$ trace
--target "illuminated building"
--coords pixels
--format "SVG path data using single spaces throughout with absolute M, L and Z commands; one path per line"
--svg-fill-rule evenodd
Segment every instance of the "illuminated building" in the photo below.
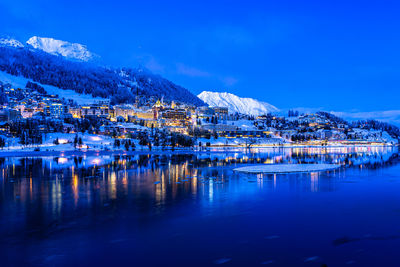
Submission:
M 184 120 L 187 118 L 187 114 L 186 110 L 182 109 L 167 109 L 169 110 L 164 110 L 162 114 L 162 117 L 166 119 L 177 120 Z
M 212 110 L 213 108 L 216 117 L 220 120 L 227 120 L 228 116 L 228 108 L 226 107 L 213 107 Z
M 56 118 L 60 118 L 67 114 L 69 110 L 68 111 L 68 106 L 66 106 L 60 103 L 53 103 L 45 108 L 46 112 L 46 113 L 52 117 Z

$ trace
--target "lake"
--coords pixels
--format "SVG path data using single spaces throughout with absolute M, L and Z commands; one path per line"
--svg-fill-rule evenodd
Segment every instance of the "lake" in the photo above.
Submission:
M 400 161 L 397 148 L 372 147 L 336 148 L 279 148 L 227 151 L 213 151 L 201 153 L 162 153 L 121 155 L 99 154 L 35 157 L 14 157 L 0 158 L 0 266 L 114 266 L 118 265 L 141 266 L 206 266 L 210 265 L 243 266 L 400 266 L 398 251 L 400 244 Z M 235 167 L 272 163 L 330 163 L 342 165 L 338 169 L 316 173 L 270 174 L 249 174 L 234 172 Z

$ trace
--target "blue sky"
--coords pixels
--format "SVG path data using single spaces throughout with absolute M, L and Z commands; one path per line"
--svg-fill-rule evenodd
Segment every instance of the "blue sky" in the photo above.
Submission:
M 400 4 L 395 1 L 232 1 L 124 1 L 120 0 L 106 1 L 93 1 L 1 0 L 0 5 L 0 29 L 3 34 L 11 35 L 24 42 L 33 35 L 59 39 L 86 44 L 90 50 L 100 55 L 108 65 L 133 66 L 143 65 L 198 94 L 204 90 L 228 91 L 241 96 L 256 98 L 270 103 L 282 109 L 297 107 L 322 108 L 329 111 L 358 112 L 394 111 L 399 110 L 400 54 L 400 17 L 398 13 Z

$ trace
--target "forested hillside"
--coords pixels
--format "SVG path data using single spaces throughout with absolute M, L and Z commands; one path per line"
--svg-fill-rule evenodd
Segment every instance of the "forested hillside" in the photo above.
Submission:
M 0 70 L 16 76 L 21 76 L 29 78 L 38 83 L 56 86 L 62 89 L 71 89 L 79 93 L 89 94 L 95 97 L 111 98 L 112 103 L 130 103 L 134 102 L 136 93 L 141 95 L 163 97 L 167 100 L 174 100 L 195 105 L 203 105 L 202 101 L 186 89 L 167 80 L 144 69 L 121 68 L 108 68 L 92 64 L 93 63 L 70 61 L 62 57 L 46 53 L 41 51 L 26 47 L 18 47 L 0 46 Z

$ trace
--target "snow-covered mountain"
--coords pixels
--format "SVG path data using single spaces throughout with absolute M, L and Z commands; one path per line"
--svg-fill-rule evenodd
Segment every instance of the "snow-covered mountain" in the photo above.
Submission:
M 29 39 L 26 43 L 32 47 L 36 49 L 41 50 L 47 53 L 55 55 L 59 55 L 71 60 L 76 60 L 83 61 L 87 62 L 98 58 L 98 56 L 88 50 L 86 46 L 81 44 L 75 43 L 71 43 L 64 41 L 51 38 L 46 38 L 34 36 Z
M 230 113 L 234 113 L 236 112 L 244 114 L 256 116 L 279 111 L 279 109 L 272 105 L 268 103 L 256 100 L 257 99 L 239 97 L 233 94 L 224 92 L 216 92 L 204 91 L 197 96 L 211 107 L 227 107 Z
M 19 41 L 9 37 L 0 37 L 0 46 L 6 46 L 18 48 L 24 47 L 24 45 L 20 42 Z
M 6 36 L 0 44 L 0 72 L 20 78 L 24 78 L 43 86 L 52 86 L 61 90 L 56 94 L 63 96 L 72 95 L 72 91 L 78 94 L 110 99 L 112 103 L 135 103 L 137 94 L 142 99 L 150 96 L 172 100 L 197 106 L 205 105 L 203 101 L 186 89 L 162 77 L 142 68 L 103 67 L 98 60 L 88 62 L 86 61 L 96 56 L 88 51 L 85 46 L 70 43 L 49 38 L 30 37 L 27 45 L 23 45 L 19 42 Z

